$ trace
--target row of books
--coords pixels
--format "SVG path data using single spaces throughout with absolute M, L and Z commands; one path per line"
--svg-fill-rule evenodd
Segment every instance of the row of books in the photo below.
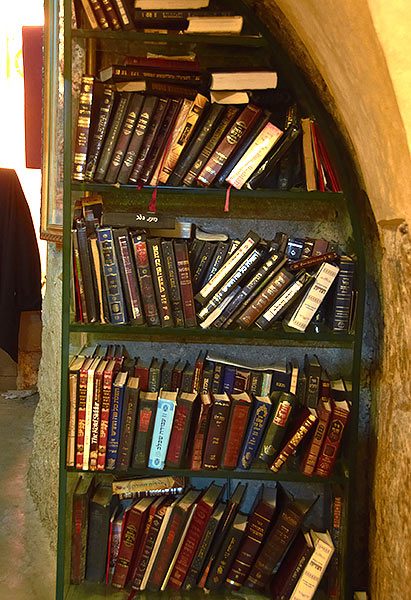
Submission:
M 269 468 L 276 473 L 298 449 L 305 445 L 300 462 L 302 474 L 327 477 L 332 473 L 350 410 L 349 388 L 342 379 L 331 382 L 316 357 L 305 357 L 304 368 L 301 373 L 297 363 L 279 363 L 251 368 L 243 364 L 201 351 L 193 366 L 182 360 L 175 362 L 160 361 L 155 357 L 148 363 L 140 359 L 126 359 L 117 347 L 95 349 L 90 357 L 82 353 L 73 359 L 69 369 L 69 391 L 67 465 L 82 470 L 109 470 L 187 468 L 192 471 L 226 469 Z
M 314 502 L 296 499 L 279 483 L 276 488 L 261 486 L 256 495 L 249 515 L 242 511 L 246 485 L 239 483 L 231 496 L 226 498 L 225 487 L 212 482 L 204 491 L 189 487 L 182 495 L 169 495 L 148 496 L 131 500 L 119 500 L 109 485 L 100 484 L 96 490 L 94 480 L 86 477 L 79 480 L 73 499 L 71 579 L 76 585 L 82 581 L 103 582 L 130 592 L 129 599 L 138 591 L 188 591 L 200 588 L 206 591 L 238 590 L 246 586 L 258 592 L 269 592 L 271 599 L 289 598 L 293 600 L 312 599 L 334 553 L 334 546 L 330 532 L 304 528 L 303 523 Z
M 167 3 L 147 1 L 135 4 L 132 0 L 76 0 L 75 7 L 76 26 L 110 31 L 131 30 L 135 29 L 149 33 L 154 31 L 164 33 L 172 32 L 199 33 L 241 33 L 243 26 L 243 17 L 230 10 L 224 10 L 213 3 L 209 9 L 207 1 L 188 2 L 180 0 L 179 6 L 191 4 L 201 4 L 201 7 L 187 6 L 178 10 L 166 8 Z

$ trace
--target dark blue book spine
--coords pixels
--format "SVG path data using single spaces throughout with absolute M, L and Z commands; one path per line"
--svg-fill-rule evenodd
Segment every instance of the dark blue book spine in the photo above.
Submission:
M 266 427 L 269 421 L 271 410 L 271 404 L 256 397 L 254 398 L 254 408 L 244 440 L 242 449 L 238 461 L 237 467 L 242 470 L 247 470 L 250 468 L 253 461 L 258 454 L 260 445 L 261 445 Z
M 116 465 L 121 429 L 122 416 L 125 390 L 125 385 L 118 386 L 115 382 L 112 387 L 112 393 L 110 410 L 108 435 L 106 459 L 106 469 L 114 469 Z
M 110 318 L 111 322 L 117 324 L 126 324 L 126 319 L 125 304 L 121 285 L 120 274 L 115 252 L 112 231 L 111 227 L 99 228 L 97 231 L 103 273 L 109 308 Z
M 277 391 L 286 392 L 290 392 L 291 375 L 291 371 L 287 370 L 288 371 L 278 370 L 273 370 L 273 377 L 271 387 L 271 393 Z
M 347 332 L 348 330 L 351 300 L 355 268 L 355 262 L 350 258 L 345 256 L 341 256 L 340 261 L 340 269 L 336 279 L 334 299 L 331 313 L 330 326 L 333 331 L 340 332 Z
M 230 394 L 233 392 L 234 384 L 236 373 L 236 367 L 229 365 L 225 365 L 224 369 L 223 384 L 222 392 L 227 392 L 225 393 Z

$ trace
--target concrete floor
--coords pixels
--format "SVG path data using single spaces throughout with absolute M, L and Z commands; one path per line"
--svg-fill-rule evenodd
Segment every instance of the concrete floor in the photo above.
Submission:
M 34 395 L 27 398 L 10 398 L 0 395 L 0 600 L 52 600 L 55 596 L 55 554 L 51 551 L 46 533 L 40 522 L 34 503 L 27 489 L 27 472 L 32 445 L 33 429 L 33 417 L 38 397 Z

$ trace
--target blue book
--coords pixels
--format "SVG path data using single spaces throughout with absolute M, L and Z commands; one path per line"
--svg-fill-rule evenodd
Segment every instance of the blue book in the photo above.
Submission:
M 286 392 L 290 392 L 291 374 L 291 366 L 284 361 L 283 362 L 276 364 L 273 369 L 272 374 L 271 389 L 271 393 L 277 391 Z
M 233 392 L 236 373 L 236 367 L 231 365 L 225 365 L 224 370 L 223 382 L 222 393 L 230 394 Z
M 333 285 L 334 295 L 332 299 L 332 303 L 330 312 L 329 325 L 332 330 L 336 332 L 348 332 L 352 293 L 355 268 L 355 263 L 353 259 L 348 256 L 342 255 L 339 264 L 340 269 Z
M 116 465 L 121 430 L 122 415 L 127 378 L 129 373 L 125 372 L 119 372 L 112 386 L 109 420 L 106 459 L 106 469 L 114 469 Z
M 252 461 L 258 456 L 259 448 L 262 442 L 267 425 L 269 421 L 272 405 L 271 399 L 267 396 L 255 396 L 253 410 L 244 440 L 242 449 L 239 456 L 237 467 L 242 470 L 247 470 L 251 467 Z
M 101 262 L 110 316 L 110 322 L 117 324 L 124 324 L 127 322 L 125 304 L 121 284 L 120 273 L 115 251 L 112 229 L 111 227 L 99 227 L 97 230 L 97 236 L 100 252 Z
M 177 392 L 168 392 L 161 390 L 159 394 L 155 420 L 148 464 L 148 468 L 159 469 L 164 468 L 174 417 L 177 401 Z

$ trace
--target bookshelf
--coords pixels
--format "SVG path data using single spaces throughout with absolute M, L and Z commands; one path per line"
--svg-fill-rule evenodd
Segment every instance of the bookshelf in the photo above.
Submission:
M 256 19 L 247 1 L 234 4 L 250 25 L 252 33 L 241 35 L 191 35 L 92 30 L 71 28 L 71 0 L 61 0 L 64 5 L 64 104 L 63 265 L 61 407 L 61 433 L 58 556 L 56 600 L 79 600 L 126 599 L 127 593 L 105 585 L 86 582 L 80 585 L 70 585 L 70 536 L 72 515 L 71 499 L 79 472 L 66 466 L 67 405 L 68 401 L 67 377 L 70 354 L 84 343 L 99 342 L 133 344 L 157 344 L 161 348 L 187 345 L 188 349 L 218 345 L 233 354 L 236 348 L 286 349 L 287 356 L 296 351 L 301 358 L 304 352 L 325 353 L 336 369 L 341 356 L 352 381 L 352 403 L 349 426 L 344 438 L 344 451 L 329 479 L 302 476 L 293 462 L 275 474 L 266 468 L 253 468 L 248 471 L 201 471 L 191 472 L 187 469 L 141 470 L 128 469 L 129 477 L 168 475 L 191 477 L 196 486 L 206 485 L 210 480 L 233 482 L 242 479 L 255 489 L 263 481 L 270 485 L 278 481 L 295 487 L 297 494 L 321 494 L 324 527 L 329 525 L 328 510 L 333 487 L 344 490 L 344 520 L 341 565 L 343 585 L 341 600 L 351 599 L 350 562 L 353 536 L 354 482 L 359 403 L 365 262 L 359 217 L 356 203 L 357 191 L 351 163 L 333 122 L 317 99 L 311 87 L 263 24 Z M 73 200 L 92 192 L 103 195 L 105 209 L 147 211 L 154 188 L 145 186 L 137 192 L 135 186 L 72 182 L 72 134 L 76 116 L 72 94 L 74 49 L 91 41 L 96 54 L 103 52 L 131 52 L 166 44 L 174 48 L 191 48 L 211 61 L 222 53 L 255 53 L 256 60 L 268 66 L 274 66 L 306 112 L 315 115 L 337 166 L 342 185 L 343 192 L 309 192 L 302 190 L 281 191 L 268 189 L 246 190 L 231 190 L 230 212 L 224 212 L 224 190 L 159 186 L 156 207 L 159 214 L 186 218 L 194 222 L 198 219 L 220 220 L 229 228 L 234 221 L 285 223 L 302 222 L 304 231 L 318 228 L 321 223 L 331 223 L 340 230 L 340 240 L 349 241 L 357 258 L 358 304 L 355 334 L 335 334 L 326 327 L 310 325 L 304 334 L 287 330 L 281 324 L 269 330 L 223 330 L 171 328 L 124 325 L 73 323 L 71 307 L 71 231 Z M 244 587 L 237 593 L 224 595 L 251 600 L 260 600 L 264 597 Z M 55 28 L 59 5 L 58 0 L 49 0 L 48 10 Z M 327 594 L 320 587 L 315 596 L 315 600 L 326 600 Z M 144 591 L 135 596 L 150 600 L 157 594 Z M 188 595 L 165 590 L 163 598 Z M 205 597 L 202 591 L 188 593 L 195 600 Z M 208 598 L 221 598 L 221 594 L 209 593 Z

